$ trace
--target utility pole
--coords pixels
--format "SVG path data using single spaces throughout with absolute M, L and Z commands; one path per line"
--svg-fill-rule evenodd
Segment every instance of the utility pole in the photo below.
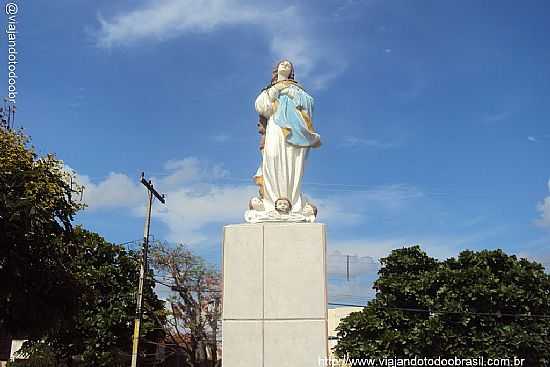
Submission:
M 142 309 L 144 280 L 148 270 L 148 256 L 149 236 L 151 217 L 151 213 L 153 200 L 153 196 L 157 198 L 161 203 L 165 204 L 165 200 L 164 195 L 159 194 L 154 188 L 152 182 L 145 180 L 143 172 L 141 175 L 140 181 L 147 189 L 148 197 L 144 230 L 142 256 L 143 256 L 140 267 L 140 274 L 136 306 L 136 313 L 134 323 L 134 327 L 132 353 L 131 367 L 136 367 L 137 363 L 140 329 L 141 320 L 143 311 Z
M 349 281 L 350 279 L 350 255 L 346 255 L 346 280 Z

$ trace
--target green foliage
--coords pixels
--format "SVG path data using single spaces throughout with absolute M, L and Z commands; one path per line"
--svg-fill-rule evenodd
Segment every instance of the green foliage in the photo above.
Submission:
M 338 328 L 338 343 L 334 351 L 341 357 L 359 358 L 424 357 L 450 357 L 525 358 L 528 366 L 550 366 L 550 281 L 550 277 L 539 264 L 507 255 L 500 250 L 475 252 L 465 250 L 457 257 L 441 262 L 428 256 L 416 246 L 392 251 L 390 255 L 382 260 L 382 267 L 374 287 L 377 291 L 376 297 L 360 312 L 353 313 L 343 320 Z M 541 318 L 533 315 L 548 315 Z
M 72 226 L 73 216 L 84 206 L 73 200 L 74 192 L 80 188 L 72 183 L 72 174 L 66 171 L 63 162 L 50 155 L 40 158 L 29 144 L 29 139 L 22 133 L 0 128 L 0 327 L 10 333 L 31 339 L 24 348 L 24 353 L 29 359 L 18 364 L 29 366 L 58 366 L 62 362 L 74 366 L 105 366 L 126 365 L 130 355 L 139 267 L 139 255 L 107 242 L 99 235 Z M 144 287 L 144 317 L 141 327 L 144 344 L 139 349 L 146 353 L 154 352 L 156 342 L 163 338 L 164 307 L 153 291 L 155 285 L 151 273 Z
M 70 183 L 70 174 L 65 171 L 63 163 L 51 155 L 39 158 L 33 148 L 28 146 L 28 138 L 21 132 L 13 132 L 0 126 L 0 323 L 0 327 L 13 332 L 22 332 L 28 335 L 38 335 L 74 311 L 74 300 L 77 293 L 76 285 L 70 269 L 71 255 L 74 250 L 70 244 L 71 224 L 73 216 L 82 206 L 71 199 L 72 189 Z
M 8 362 L 7 367 L 59 367 L 59 362 L 56 356 L 53 352 L 50 347 L 45 344 L 41 343 L 33 343 L 24 345 L 25 352 L 22 353 L 21 351 L 17 352 L 15 356 L 16 360 L 12 362 Z M 29 355 L 33 357 L 26 359 L 25 357 Z
M 113 366 L 127 363 L 131 352 L 131 339 L 136 306 L 135 292 L 139 276 L 139 254 L 127 252 L 123 247 L 108 243 L 100 236 L 77 227 L 73 233 L 73 242 L 77 251 L 73 258 L 73 266 L 80 289 L 78 300 L 78 313 L 61 327 L 53 329 L 39 341 L 31 343 L 27 346 L 31 351 L 38 345 L 46 345 L 56 356 L 58 360 L 70 360 L 78 356 L 80 366 Z M 144 285 L 144 314 L 141 326 L 142 344 L 139 351 L 146 353 L 154 353 L 156 345 L 163 337 L 162 323 L 164 319 L 164 306 L 153 291 L 154 283 L 151 272 Z

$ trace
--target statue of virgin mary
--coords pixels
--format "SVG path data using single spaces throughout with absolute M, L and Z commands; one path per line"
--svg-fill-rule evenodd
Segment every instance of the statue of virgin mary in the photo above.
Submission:
M 282 221 L 301 222 L 314 222 L 317 212 L 316 206 L 303 200 L 301 189 L 305 163 L 310 148 L 320 147 L 320 136 L 315 131 L 312 123 L 314 100 L 301 85 L 294 80 L 294 67 L 288 60 L 282 60 L 274 68 L 270 85 L 262 90 L 255 102 L 256 111 L 268 121 L 265 127 L 265 138 L 262 151 L 262 162 L 254 178 L 256 183 L 260 186 L 259 197 L 252 198 L 249 204 L 249 209 L 245 214 L 245 221 L 250 222 Z

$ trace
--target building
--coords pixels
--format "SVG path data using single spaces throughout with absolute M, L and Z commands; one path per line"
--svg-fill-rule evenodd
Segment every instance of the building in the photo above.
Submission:
M 336 335 L 337 335 L 336 329 L 342 319 L 346 317 L 353 312 L 357 312 L 361 311 L 364 307 L 340 307 L 336 308 L 328 309 L 328 333 L 329 355 L 330 359 L 335 357 L 332 351 L 337 343 Z

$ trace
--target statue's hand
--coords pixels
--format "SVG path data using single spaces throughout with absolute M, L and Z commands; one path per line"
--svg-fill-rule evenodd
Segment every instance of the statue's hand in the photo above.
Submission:
M 279 83 L 275 84 L 269 88 L 268 93 L 269 97 L 273 100 L 277 99 L 281 94 L 287 95 L 289 94 L 287 94 L 289 90 L 288 85 L 284 83 Z
M 267 93 L 269 97 L 272 101 L 276 100 L 279 96 L 280 92 L 280 89 L 276 86 L 278 85 L 274 85 L 267 90 Z
M 281 93 L 283 91 L 288 89 L 288 84 L 284 82 L 279 82 L 272 86 L 278 91 Z
M 294 88 L 288 87 L 286 88 L 280 92 L 280 95 L 284 95 L 289 97 L 291 99 L 295 99 L 296 97 L 296 89 Z

